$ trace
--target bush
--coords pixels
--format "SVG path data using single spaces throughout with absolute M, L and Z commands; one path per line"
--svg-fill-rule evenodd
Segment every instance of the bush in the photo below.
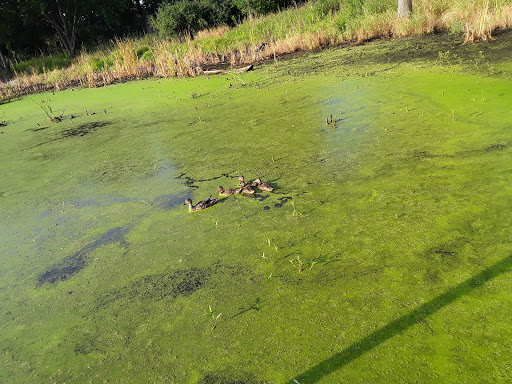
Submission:
M 114 65 L 114 60 L 113 58 L 109 56 L 110 57 L 106 57 L 98 59 L 92 59 L 87 62 L 87 64 L 92 71 L 95 72 L 101 72 L 107 70 Z
M 180 0 L 173 3 L 165 3 L 159 8 L 157 13 L 154 17 L 150 19 L 150 24 L 161 36 L 172 37 L 188 34 L 192 35 L 197 31 L 222 24 L 234 25 L 237 19 L 241 14 L 239 10 L 231 0 L 208 0 L 198 1 Z
M 45 57 L 35 58 L 30 60 L 21 62 L 13 66 L 16 72 L 29 72 L 42 73 L 45 71 L 51 71 L 57 68 L 63 68 L 68 67 L 71 63 L 71 59 L 66 55 L 63 54 L 59 55 Z

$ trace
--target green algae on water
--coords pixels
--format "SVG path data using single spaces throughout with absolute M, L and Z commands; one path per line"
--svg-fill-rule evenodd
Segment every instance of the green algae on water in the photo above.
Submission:
M 97 89 L 68 90 L 51 95 L 34 95 L 1 106 L 0 155 L 2 159 L 0 251 L 0 381 L 7 383 L 30 382 L 280 383 L 394 382 L 509 382 L 510 318 L 510 218 L 512 169 L 509 107 L 512 103 L 510 67 L 499 55 L 511 44 L 504 38 L 481 45 L 459 46 L 446 35 L 319 52 L 240 75 L 134 82 Z M 183 202 L 190 197 L 194 202 L 214 194 L 218 186 L 236 187 L 239 175 L 266 180 L 276 188 L 274 193 L 222 197 L 220 203 L 202 212 L 190 213 Z M 32 101 L 48 97 L 55 110 L 66 110 L 61 123 L 50 123 Z M 203 314 L 210 306 L 219 317 L 216 326 Z M 324 123 L 331 114 L 336 124 Z

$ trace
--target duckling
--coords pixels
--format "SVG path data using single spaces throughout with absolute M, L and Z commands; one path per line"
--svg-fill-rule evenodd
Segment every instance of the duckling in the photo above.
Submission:
M 255 189 L 249 185 L 247 185 L 242 189 L 242 193 L 250 195 L 253 195 L 255 193 Z
M 246 181 L 244 178 L 244 176 L 239 176 L 238 181 L 239 179 L 239 186 L 242 187 L 248 186 L 252 187 L 256 187 L 258 185 L 254 182 L 256 181 Z
M 232 189 L 225 189 L 221 186 L 220 185 L 216 192 L 219 192 L 220 195 L 225 196 L 237 194 L 241 192 L 242 188 Z
M 191 199 L 186 199 L 184 205 L 188 205 L 189 207 L 189 211 L 197 211 L 205 209 L 212 206 L 217 203 L 218 199 L 214 199 L 210 198 L 213 196 L 211 196 L 206 199 L 197 203 L 198 204 L 194 205 L 193 204 Z
M 274 187 L 272 187 L 269 183 L 263 182 L 262 182 L 260 178 L 257 178 L 254 182 L 256 183 L 258 188 L 262 191 L 272 192 L 274 191 Z

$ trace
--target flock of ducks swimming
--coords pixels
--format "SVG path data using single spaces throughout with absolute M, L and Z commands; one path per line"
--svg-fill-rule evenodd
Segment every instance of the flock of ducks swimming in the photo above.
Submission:
M 227 196 L 242 193 L 248 195 L 253 195 L 256 191 L 258 188 L 260 191 L 273 192 L 274 188 L 270 184 L 266 182 L 262 182 L 260 178 L 258 178 L 253 181 L 246 181 L 243 176 L 239 176 L 239 188 L 224 189 L 221 185 L 217 190 L 221 196 Z M 191 199 L 186 199 L 184 205 L 189 205 L 189 211 L 196 211 L 203 210 L 214 205 L 218 202 L 218 199 L 214 198 L 211 196 L 206 199 L 199 202 L 194 206 Z

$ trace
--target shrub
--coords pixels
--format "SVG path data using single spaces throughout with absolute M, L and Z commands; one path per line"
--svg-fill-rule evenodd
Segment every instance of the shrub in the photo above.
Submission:
M 241 14 L 240 11 L 231 0 L 205 0 L 201 1 L 179 0 L 177 2 L 164 4 L 159 8 L 155 17 L 150 18 L 150 24 L 161 36 L 172 37 L 188 34 L 192 35 L 197 31 L 222 24 L 230 25 L 234 25 Z
M 50 56 L 37 58 L 26 61 L 21 62 L 13 66 L 17 72 L 27 72 L 42 73 L 45 71 L 51 71 L 57 68 L 64 68 L 68 67 L 71 63 L 71 59 L 66 55 L 62 54 L 60 55 Z
M 109 56 L 110 57 L 105 57 L 97 59 L 92 59 L 87 62 L 87 64 L 93 73 L 94 72 L 101 72 L 105 70 L 107 70 L 114 65 L 114 60 L 113 58 Z

